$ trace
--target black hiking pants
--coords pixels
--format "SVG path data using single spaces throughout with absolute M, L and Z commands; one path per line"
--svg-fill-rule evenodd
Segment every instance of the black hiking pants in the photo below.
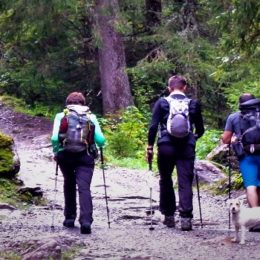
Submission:
M 94 169 L 94 161 L 93 157 L 87 154 L 86 151 L 78 153 L 71 153 L 62 151 L 58 153 L 58 163 L 63 174 L 64 180 L 64 196 L 65 202 L 64 213 L 65 219 L 76 219 L 77 211 L 77 201 L 76 186 L 78 187 L 79 201 L 80 211 L 79 220 L 80 224 L 87 224 L 91 225 L 93 221 L 92 215 L 93 211 L 91 192 L 90 187 Z
M 194 169 L 195 149 L 194 145 L 185 147 L 179 149 L 168 143 L 165 143 L 158 145 L 158 167 L 160 175 L 160 182 L 159 180 L 160 188 L 160 212 L 166 216 L 171 216 L 175 213 L 176 209 L 176 199 L 174 190 L 173 186 L 172 175 L 175 165 L 177 172 L 178 187 L 179 201 L 179 205 L 178 209 L 181 217 L 188 218 L 192 218 L 193 205 L 192 201 L 193 197 L 192 186 L 194 175 Z

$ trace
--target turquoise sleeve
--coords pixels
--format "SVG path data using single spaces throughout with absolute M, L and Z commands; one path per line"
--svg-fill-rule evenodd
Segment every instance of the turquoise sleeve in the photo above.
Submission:
M 100 147 L 103 147 L 105 143 L 105 141 L 106 141 L 101 129 L 98 121 L 95 115 L 93 113 L 91 116 L 91 121 L 94 123 L 95 127 L 94 140 L 96 144 Z
M 59 150 L 59 145 L 60 147 L 59 143 L 58 136 L 60 124 L 61 120 L 64 115 L 63 111 L 62 113 L 60 113 L 56 114 L 54 121 L 53 129 L 52 133 L 51 140 L 53 151 L 54 154 L 57 154 Z

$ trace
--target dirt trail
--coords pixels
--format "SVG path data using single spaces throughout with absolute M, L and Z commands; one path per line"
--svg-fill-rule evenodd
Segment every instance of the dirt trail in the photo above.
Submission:
M 201 201 L 204 226 L 200 227 L 197 192 L 194 186 L 194 227 L 192 232 L 181 232 L 178 221 L 175 229 L 166 228 L 161 222 L 159 211 L 155 209 L 154 223 L 155 231 L 149 231 L 150 218 L 146 216 L 146 211 L 149 207 L 149 187 L 147 183 L 148 172 L 139 170 L 132 170 L 121 168 L 109 168 L 105 171 L 106 175 L 107 189 L 109 198 L 108 202 L 110 213 L 111 229 L 108 228 L 102 171 L 96 166 L 92 184 L 92 192 L 94 208 L 94 220 L 91 235 L 81 235 L 79 231 L 79 224 L 73 229 L 68 230 L 62 226 L 63 216 L 63 210 L 62 175 L 58 174 L 58 188 L 56 200 L 54 190 L 55 164 L 51 159 L 51 149 L 49 145 L 49 136 L 52 124 L 48 120 L 41 118 L 35 118 L 16 113 L 0 105 L 0 130 L 10 134 L 15 138 L 21 162 L 20 178 L 24 181 L 26 186 L 33 187 L 37 186 L 41 187 L 49 202 L 47 206 L 41 207 L 33 206 L 26 210 L 16 210 L 12 211 L 0 210 L 0 256 L 7 252 L 15 252 L 23 259 L 47 259 L 51 257 L 55 259 L 209 259 L 260 259 L 260 233 L 247 233 L 247 244 L 243 246 L 230 242 L 234 231 L 228 229 L 228 215 L 225 203 L 225 198 L 220 196 L 213 196 L 201 191 Z M 158 207 L 158 178 L 153 176 L 152 181 L 154 208 Z M 54 201 L 56 206 L 54 212 L 50 209 Z M 12 259 L 5 254 L 1 259 Z M 54 231 L 50 227 L 54 219 Z

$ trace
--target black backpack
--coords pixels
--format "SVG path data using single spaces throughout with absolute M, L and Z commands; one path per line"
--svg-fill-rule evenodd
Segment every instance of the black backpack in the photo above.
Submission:
M 59 132 L 59 140 L 64 150 L 69 152 L 76 153 L 81 152 L 85 150 L 95 158 L 98 156 L 96 146 L 94 140 L 95 126 L 90 119 L 90 112 L 86 106 L 86 110 L 82 109 L 78 110 L 76 106 L 68 106 L 64 111 L 64 116 L 61 120 Z
M 246 153 L 253 154 L 260 153 L 260 98 L 256 98 L 245 102 L 240 105 L 240 116 L 239 120 L 240 128 L 241 133 L 239 138 L 243 145 L 244 149 Z

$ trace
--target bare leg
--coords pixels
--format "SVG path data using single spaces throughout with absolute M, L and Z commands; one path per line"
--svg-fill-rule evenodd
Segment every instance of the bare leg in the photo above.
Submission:
M 246 189 L 247 199 L 250 207 L 257 207 L 259 204 L 259 198 L 257 188 L 256 186 L 248 186 Z M 260 194 L 260 191 L 259 192 Z
M 257 191 L 258 201 L 258 207 L 260 207 L 260 187 L 257 187 Z

